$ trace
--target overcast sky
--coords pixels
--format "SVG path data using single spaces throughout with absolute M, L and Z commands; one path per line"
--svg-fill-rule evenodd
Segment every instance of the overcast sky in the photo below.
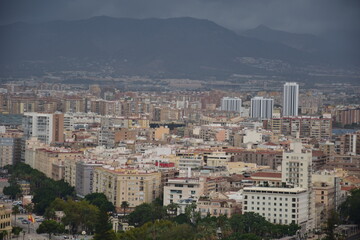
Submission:
M 116 17 L 149 18 L 191 17 L 207 19 L 234 30 L 244 30 L 263 24 L 275 29 L 294 32 L 319 34 L 331 31 L 358 32 L 360 27 L 360 0 L 0 0 L 0 24 L 6 24 L 19 21 L 30 22 L 40 22 L 52 20 L 66 20 L 81 19 L 103 15 Z

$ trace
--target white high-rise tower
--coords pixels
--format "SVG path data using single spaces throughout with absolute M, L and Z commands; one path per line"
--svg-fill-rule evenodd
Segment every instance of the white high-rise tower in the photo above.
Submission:
M 230 111 L 241 112 L 241 107 L 242 103 L 241 99 L 237 98 L 235 98 L 225 97 L 221 99 L 221 110 L 224 111 Z
M 288 82 L 284 84 L 283 99 L 283 116 L 297 116 L 298 114 L 299 100 L 299 86 L 297 83 L 293 82 Z
M 255 97 L 251 99 L 251 110 L 250 114 L 251 118 L 253 118 L 261 120 L 266 119 L 270 119 L 272 118 L 273 110 L 273 106 L 274 102 L 273 99 L 260 97 Z

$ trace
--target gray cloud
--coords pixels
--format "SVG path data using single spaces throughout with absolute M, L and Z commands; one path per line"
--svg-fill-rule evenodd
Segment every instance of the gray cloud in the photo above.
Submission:
M 360 1 L 356 0 L 262 0 L 256 1 L 252 0 L 0 0 L 0 25 L 18 21 L 35 22 L 53 20 L 65 20 L 80 19 L 102 15 L 117 17 L 148 18 L 159 18 L 182 17 L 187 16 L 211 20 L 228 28 L 237 30 L 253 28 L 261 24 L 277 29 L 295 32 L 321 33 L 332 31 L 359 32 L 360 14 Z

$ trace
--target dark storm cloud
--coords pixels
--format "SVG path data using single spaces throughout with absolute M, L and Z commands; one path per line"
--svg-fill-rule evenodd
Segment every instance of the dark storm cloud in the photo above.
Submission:
M 155 17 L 159 18 L 180 17 L 186 16 L 212 20 L 219 24 L 232 29 L 247 29 L 263 24 L 273 28 L 295 32 L 303 32 L 320 33 L 332 30 L 341 31 L 358 31 L 360 19 L 360 1 L 355 0 L 257 0 L 146 0 L 0 0 L 0 23 L 2 24 L 19 21 L 28 21 L 35 22 L 61 19 L 66 20 L 79 19 L 102 15 L 117 17 L 150 18 Z

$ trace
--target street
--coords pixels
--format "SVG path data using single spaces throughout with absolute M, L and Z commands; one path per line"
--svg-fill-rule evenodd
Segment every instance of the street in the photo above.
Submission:
M 36 233 L 36 229 L 38 228 L 41 223 L 36 222 L 28 224 L 23 224 L 22 221 L 23 219 L 27 220 L 29 215 L 25 214 L 20 214 L 16 215 L 16 224 L 14 220 L 14 215 L 12 221 L 12 226 L 17 226 L 22 228 L 23 230 L 22 232 L 17 239 L 22 240 L 48 240 L 48 234 L 38 234 Z M 61 234 L 57 236 L 56 235 L 52 235 L 51 239 L 58 240 L 68 239 L 73 240 L 89 240 L 93 237 L 89 236 L 82 236 L 80 235 L 75 238 L 69 235 Z M 35 215 L 32 216 L 35 217 Z

